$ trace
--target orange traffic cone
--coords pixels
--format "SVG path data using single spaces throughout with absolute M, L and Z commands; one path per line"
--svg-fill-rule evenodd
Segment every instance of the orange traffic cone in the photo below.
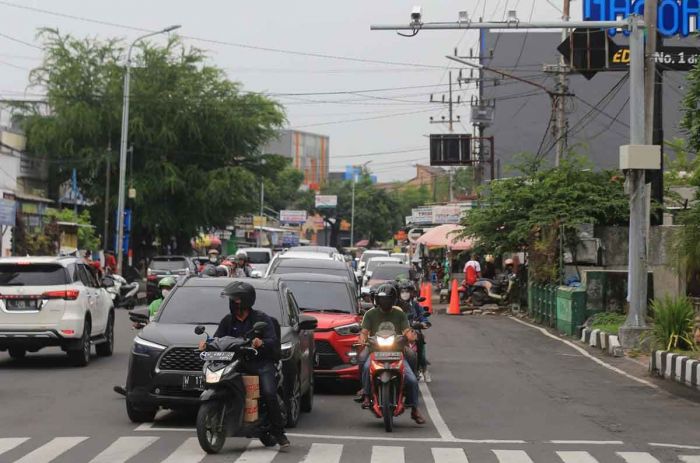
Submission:
M 452 279 L 452 285 L 449 306 L 447 312 L 448 315 L 462 315 L 459 307 L 459 298 L 458 285 L 456 279 Z
M 432 301 L 433 291 L 432 284 L 430 283 L 426 283 L 425 290 L 426 304 L 428 311 L 428 313 L 432 314 L 433 312 L 433 305 Z

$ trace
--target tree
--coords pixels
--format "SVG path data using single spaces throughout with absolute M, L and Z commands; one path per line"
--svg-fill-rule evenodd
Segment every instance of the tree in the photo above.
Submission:
M 221 227 L 231 223 L 235 216 L 255 210 L 256 191 L 250 186 L 258 183 L 252 170 L 260 164 L 259 149 L 284 122 L 284 114 L 279 104 L 259 94 L 241 92 L 239 84 L 228 80 L 222 70 L 208 64 L 203 51 L 184 46 L 178 38 L 171 38 L 164 47 L 142 42 L 134 60 L 132 75 L 129 143 L 133 149 L 129 182 L 137 189 L 138 195 L 131 206 L 134 212 L 133 242 L 148 244 L 157 239 L 168 243 L 174 238 L 180 249 L 188 247 L 190 239 L 202 228 Z M 25 110 L 22 122 L 28 137 L 28 151 L 49 158 L 53 191 L 69 177 L 71 169 L 77 168 L 82 192 L 94 201 L 93 216 L 102 221 L 105 164 L 109 159 L 115 179 L 120 134 L 124 48 L 118 40 L 77 39 L 46 28 L 40 33 L 45 49 L 43 64 L 30 73 L 31 85 L 45 89 L 50 110 L 48 115 Z M 274 181 L 276 174 L 289 179 L 290 174 L 265 169 L 259 174 Z
M 428 188 L 424 185 L 418 186 L 406 185 L 393 190 L 390 196 L 397 205 L 398 209 L 396 215 L 401 219 L 412 214 L 412 209 L 417 207 L 426 205 L 432 201 L 432 196 Z
M 560 233 L 564 233 L 565 245 L 574 252 L 577 242 L 576 228 L 582 224 L 613 225 L 626 223 L 628 214 L 628 200 L 624 192 L 621 179 L 612 171 L 595 172 L 587 168 L 586 163 L 579 157 L 569 154 L 558 167 L 542 169 L 537 159 L 527 160 L 518 167 L 524 176 L 495 181 L 480 191 L 479 207 L 468 212 L 461 223 L 465 228 L 464 235 L 475 238 L 484 251 L 496 253 L 519 250 L 528 250 L 534 255 L 542 255 L 539 270 L 543 280 L 553 280 L 558 274 L 557 252 Z

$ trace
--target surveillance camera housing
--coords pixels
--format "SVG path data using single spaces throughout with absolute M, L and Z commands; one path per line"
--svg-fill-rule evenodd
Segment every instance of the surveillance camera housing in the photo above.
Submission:
M 412 10 L 411 17 L 412 23 L 415 24 L 420 24 L 422 19 L 422 7 L 420 6 L 414 6 Z

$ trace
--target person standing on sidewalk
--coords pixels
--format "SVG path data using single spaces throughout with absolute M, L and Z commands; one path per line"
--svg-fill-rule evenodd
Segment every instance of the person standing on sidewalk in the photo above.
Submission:
M 473 286 L 478 280 L 481 276 L 481 267 L 476 254 L 472 254 L 470 260 L 466 263 L 464 268 L 465 280 L 465 284 L 467 288 L 468 296 L 469 296 L 467 302 L 471 305 L 471 297 L 473 290 Z

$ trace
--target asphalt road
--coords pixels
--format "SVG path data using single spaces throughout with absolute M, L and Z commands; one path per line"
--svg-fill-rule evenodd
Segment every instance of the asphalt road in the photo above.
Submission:
M 161 412 L 155 424 L 137 427 L 127 419 L 122 397 L 111 391 L 113 386 L 124 382 L 133 332 L 125 312 L 117 312 L 116 352 L 111 358 L 95 358 L 87 368 L 72 368 L 60 350 L 45 350 L 17 362 L 0 353 L 0 462 L 41 463 L 110 462 L 143 463 L 147 462 L 190 463 L 204 461 L 337 463 L 370 462 L 376 463 L 427 462 L 453 463 L 478 462 L 528 463 L 535 462 L 595 463 L 622 462 L 636 463 L 677 462 L 700 463 L 700 400 L 684 398 L 634 381 L 601 366 L 570 347 L 506 317 L 434 317 L 434 327 L 428 332 L 429 356 L 432 362 L 433 382 L 422 386 L 424 415 L 430 418 L 425 426 L 417 426 L 405 415 L 398 418 L 394 434 L 384 433 L 382 423 L 352 401 L 352 387 L 328 386 L 316 396 L 313 413 L 304 415 L 298 428 L 290 431 L 293 448 L 287 455 L 251 446 L 247 440 L 229 439 L 222 454 L 215 457 L 204 456 L 196 443 L 192 417 Z

